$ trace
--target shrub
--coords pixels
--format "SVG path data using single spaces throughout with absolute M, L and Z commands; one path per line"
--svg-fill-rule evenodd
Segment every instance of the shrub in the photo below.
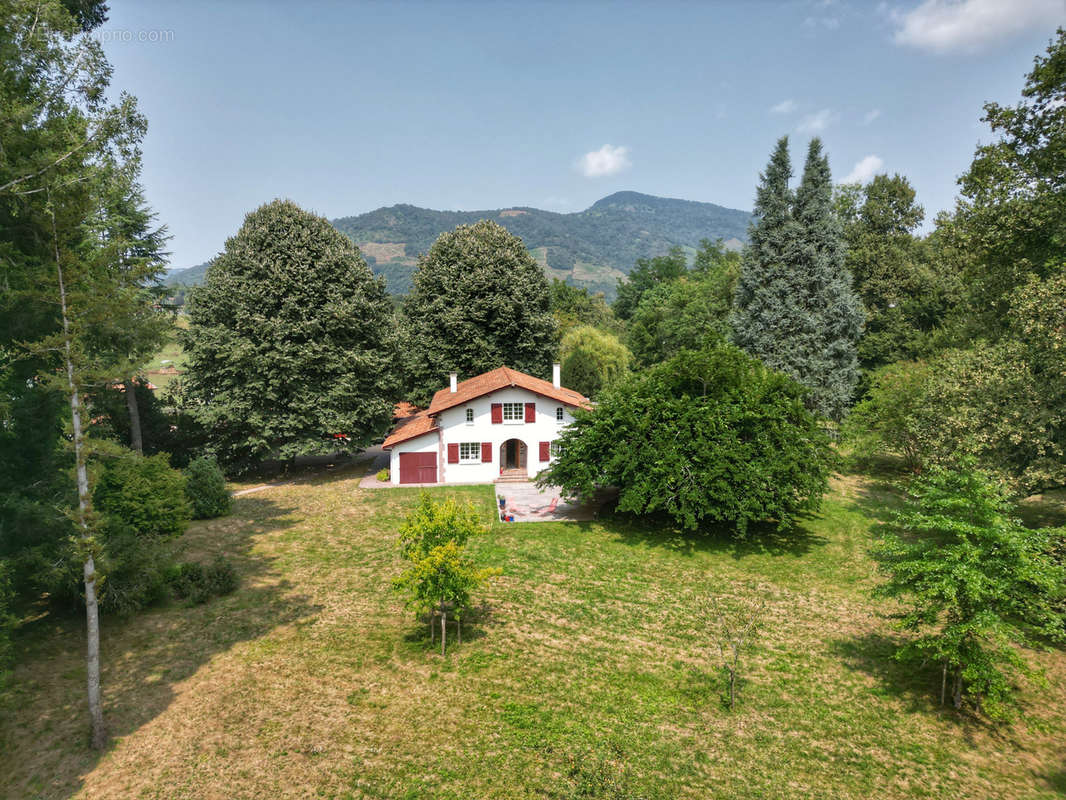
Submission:
M 686 351 L 648 371 L 629 377 L 602 395 L 593 412 L 577 412 L 575 421 L 559 437 L 560 456 L 538 481 L 587 498 L 604 486 L 619 489 L 619 510 L 636 514 L 665 513 L 688 530 L 713 521 L 732 522 L 742 536 L 753 521 L 776 520 L 780 529 L 789 526 L 801 511 L 818 508 L 833 460 L 828 438 L 817 419 L 804 407 L 805 390 L 793 380 L 768 368 L 731 345 L 723 344 L 703 351 Z
M 170 578 L 170 582 L 176 596 L 192 605 L 204 603 L 212 597 L 228 594 L 238 587 L 238 577 L 231 563 L 222 556 L 218 556 L 215 560 L 206 566 L 196 562 L 189 562 L 179 565 Z
M 387 469 L 381 469 L 376 475 L 376 479 L 380 482 L 388 482 L 390 479 L 390 471 Z
M 193 518 L 206 519 L 223 516 L 229 512 L 231 504 L 231 497 L 226 487 L 224 475 L 213 457 L 203 456 L 192 461 L 185 471 L 186 480 L 185 493 L 191 505 Z
M 99 601 L 102 612 L 126 616 L 168 599 L 167 576 L 172 564 L 171 549 L 167 543 L 157 538 L 140 536 L 131 529 L 109 524 L 104 531 L 102 551 L 96 567 L 103 578 L 99 585 Z M 72 582 L 76 597 L 81 598 L 81 565 L 72 559 Z
M 164 453 L 146 458 L 131 454 L 114 460 L 106 467 L 97 484 L 93 497 L 96 510 L 108 519 L 108 527 L 127 527 L 138 535 L 164 539 L 178 536 L 184 531 L 191 516 L 191 508 L 185 494 L 186 478 L 182 473 L 171 468 Z

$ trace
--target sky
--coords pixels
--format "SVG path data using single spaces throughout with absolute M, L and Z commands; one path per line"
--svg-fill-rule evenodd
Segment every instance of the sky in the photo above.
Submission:
M 403 202 L 448 211 L 529 206 L 563 212 L 580 211 L 613 191 L 630 190 L 750 210 L 759 176 L 778 137 L 788 134 L 798 172 L 811 136 L 822 137 L 836 181 L 867 179 L 878 172 L 903 173 L 914 185 L 929 220 L 954 204 L 957 177 L 969 166 L 976 145 L 992 137 L 981 117 L 984 102 L 1016 103 L 1035 55 L 1044 52 L 1058 24 L 1066 24 L 1066 0 L 933 0 L 879 3 L 838 0 L 683 2 L 487 2 L 258 2 L 110 0 L 110 18 L 97 32 L 114 67 L 112 88 L 134 94 L 148 120 L 143 176 L 147 200 L 171 234 L 172 268 L 192 266 L 214 257 L 241 225 L 245 214 L 279 196 L 331 219 Z

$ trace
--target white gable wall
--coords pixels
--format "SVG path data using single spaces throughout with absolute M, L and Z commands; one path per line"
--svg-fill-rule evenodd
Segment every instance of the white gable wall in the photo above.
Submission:
M 434 432 L 396 445 L 392 449 L 390 476 L 392 483 L 399 483 L 399 452 L 429 452 L 439 447 L 438 475 L 442 483 L 490 483 L 500 476 L 500 446 L 509 439 L 519 439 L 527 448 L 526 472 L 531 479 L 550 463 L 540 461 L 540 443 L 554 441 L 565 427 L 573 421 L 570 407 L 522 388 L 511 387 L 488 394 L 442 412 L 437 419 L 442 441 L 438 444 L 438 433 Z M 491 423 L 491 404 L 509 402 L 524 403 L 533 402 L 536 406 L 536 421 L 532 423 L 506 421 L 498 424 Z M 492 462 L 482 462 L 479 447 L 478 460 L 472 463 L 448 463 L 448 444 L 487 443 L 492 445 Z M 466 408 L 474 411 L 473 423 L 466 423 Z M 556 409 L 562 407 L 563 423 L 556 422 Z

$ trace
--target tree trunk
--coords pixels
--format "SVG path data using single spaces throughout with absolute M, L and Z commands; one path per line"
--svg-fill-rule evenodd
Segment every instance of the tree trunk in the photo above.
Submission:
M 441 651 L 442 657 L 446 652 L 446 620 L 447 616 L 445 607 L 442 600 L 441 607 L 441 631 L 442 635 L 441 644 Z
M 962 705 L 962 686 L 961 667 L 956 669 L 954 678 L 953 697 L 953 704 L 955 709 L 961 709 Z
M 734 710 L 735 700 L 735 685 L 736 671 L 735 666 L 729 668 L 729 706 L 730 710 Z
M 131 448 L 139 454 L 143 455 L 142 433 L 134 379 L 132 375 L 124 379 L 126 400 L 129 415 L 130 433 L 130 440 Z
M 435 632 L 433 614 L 432 608 L 428 614 L 429 620 L 429 628 L 431 636 L 431 645 L 435 643 Z
M 942 675 L 942 684 L 940 698 L 940 705 L 944 707 L 946 700 L 947 674 L 948 665 L 946 660 L 943 664 Z
M 70 327 L 62 268 L 60 263 L 57 243 L 56 260 L 64 338 L 64 354 L 70 402 L 78 495 L 78 524 L 83 542 L 88 544 L 91 538 L 88 524 L 90 497 L 85 458 L 85 444 L 82 430 L 79 391 L 72 354 Z M 87 548 L 83 570 L 85 589 L 87 632 L 87 689 L 91 728 L 91 746 L 95 749 L 103 749 L 108 741 L 103 717 L 101 696 L 99 634 L 99 620 L 94 559 L 91 550 Z
M 461 616 L 457 616 L 456 621 L 457 619 L 457 645 L 461 645 Z

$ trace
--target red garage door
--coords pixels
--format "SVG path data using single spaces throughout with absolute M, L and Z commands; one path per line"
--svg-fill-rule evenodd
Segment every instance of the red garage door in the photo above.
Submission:
M 400 484 L 427 483 L 437 483 L 437 453 L 400 453 Z

